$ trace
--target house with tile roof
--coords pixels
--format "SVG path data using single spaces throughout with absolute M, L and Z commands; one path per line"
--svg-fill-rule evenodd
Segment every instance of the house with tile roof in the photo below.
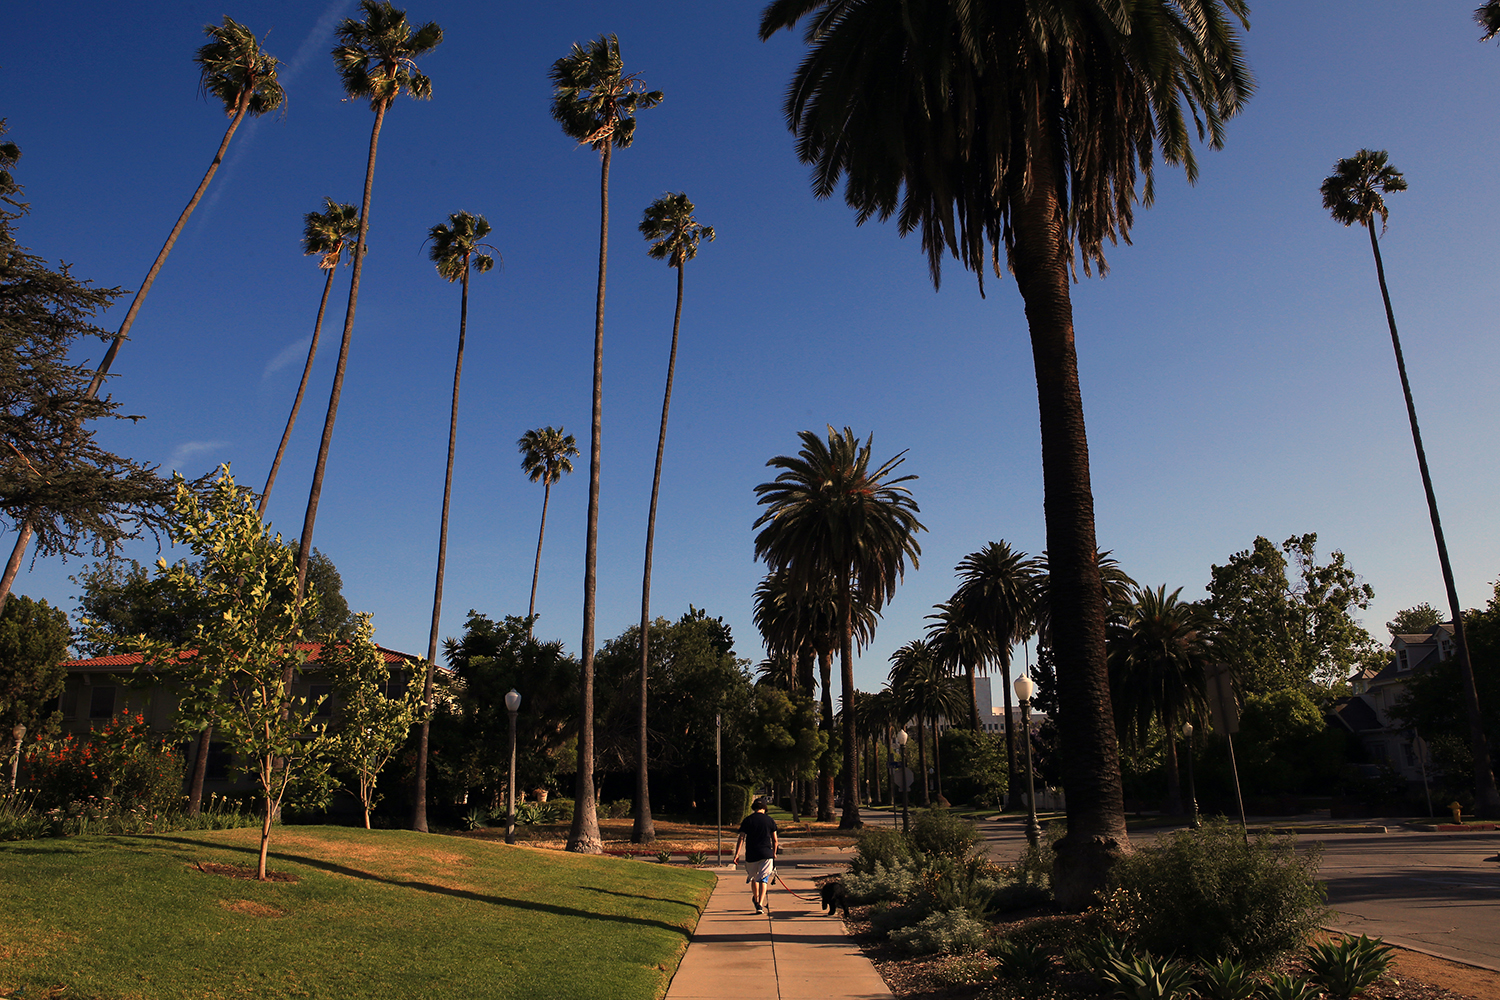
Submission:
M 168 732 L 174 728 L 178 697 L 169 684 L 152 677 L 149 671 L 139 671 L 145 659 L 139 652 L 65 661 L 62 666 L 67 672 L 64 688 L 55 705 L 62 715 L 63 733 L 82 733 L 122 713 L 141 716 L 154 732 Z M 323 647 L 322 643 L 299 643 L 297 649 L 307 654 L 306 664 L 294 673 L 292 695 L 322 700 L 316 716 L 331 719 L 337 706 L 332 684 L 318 674 Z M 237 786 L 229 757 L 222 743 L 210 742 L 206 781 L 210 790 L 223 791 Z M 376 645 L 392 672 L 392 688 L 404 687 L 407 665 L 421 662 L 419 657 Z M 198 741 L 189 741 L 183 746 L 187 774 L 192 774 Z

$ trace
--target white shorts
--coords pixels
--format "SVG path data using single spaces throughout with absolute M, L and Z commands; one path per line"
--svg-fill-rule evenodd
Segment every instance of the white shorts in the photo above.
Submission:
M 774 859 L 766 859 L 759 861 L 746 861 L 747 875 L 747 883 L 761 882 L 768 884 L 772 883 L 775 874 L 774 869 Z

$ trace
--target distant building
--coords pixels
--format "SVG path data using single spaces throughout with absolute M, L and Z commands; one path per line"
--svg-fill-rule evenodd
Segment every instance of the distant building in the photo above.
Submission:
M 1335 723 L 1358 736 L 1373 762 L 1390 766 L 1409 782 L 1420 785 L 1422 778 L 1422 763 L 1419 758 L 1415 732 L 1398 724 L 1391 715 L 1394 706 L 1404 696 L 1409 679 L 1451 658 L 1455 649 L 1452 623 L 1439 623 L 1424 633 L 1396 635 L 1391 641 L 1392 655 L 1385 667 L 1377 671 L 1367 669 L 1349 679 L 1354 695 L 1337 701 L 1329 714 Z

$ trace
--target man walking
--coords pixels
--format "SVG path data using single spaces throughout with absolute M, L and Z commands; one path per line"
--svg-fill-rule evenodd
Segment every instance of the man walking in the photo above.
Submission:
M 770 907 L 767 898 L 768 888 L 775 876 L 774 859 L 779 847 L 779 841 L 776 823 L 767 813 L 767 803 L 764 797 L 757 797 L 752 804 L 752 811 L 741 823 L 732 863 L 737 864 L 743 847 L 747 866 L 747 881 L 750 885 L 755 911 L 758 915 Z

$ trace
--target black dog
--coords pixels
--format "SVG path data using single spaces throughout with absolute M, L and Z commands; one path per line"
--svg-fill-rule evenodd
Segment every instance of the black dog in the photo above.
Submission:
M 835 878 L 821 884 L 820 888 L 821 906 L 830 915 L 834 915 L 836 910 L 842 910 L 844 918 L 848 917 L 847 893 L 840 880 Z

